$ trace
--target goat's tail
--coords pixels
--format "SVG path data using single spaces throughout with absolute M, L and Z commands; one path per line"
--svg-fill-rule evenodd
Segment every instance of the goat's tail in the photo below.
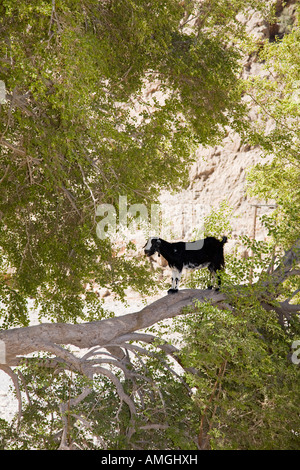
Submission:
M 221 243 L 222 243 L 223 246 L 227 241 L 228 240 L 226 236 L 223 236 L 222 239 Z

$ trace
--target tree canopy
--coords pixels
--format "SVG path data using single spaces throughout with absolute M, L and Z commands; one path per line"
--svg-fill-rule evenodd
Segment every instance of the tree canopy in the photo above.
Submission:
M 239 54 L 236 47 L 229 45 L 231 35 L 221 35 L 225 27 L 232 23 L 236 9 L 250 2 L 234 2 L 227 12 L 228 1 L 213 10 L 208 1 L 197 7 L 197 2 L 179 3 L 173 0 L 163 2 L 133 1 L 120 2 L 110 1 L 6 1 L 1 5 L 1 77 L 7 89 L 6 102 L 1 104 L 1 198 L 0 203 L 2 264 L 11 268 L 10 287 L 5 281 L 2 290 L 10 316 L 5 324 L 28 324 L 25 299 L 30 296 L 36 299 L 44 316 L 62 320 L 83 318 L 83 285 L 93 277 L 101 285 L 108 285 L 120 295 L 128 284 L 138 289 L 144 289 L 148 277 L 141 266 L 136 277 L 132 273 L 138 269 L 127 260 L 113 257 L 109 243 L 98 239 L 95 228 L 96 222 L 95 212 L 97 204 L 112 203 L 117 207 L 119 194 L 126 195 L 129 202 L 149 204 L 155 200 L 161 188 L 180 188 L 187 180 L 188 170 L 196 143 L 211 143 L 222 134 L 225 125 L 235 122 L 240 108 L 237 75 Z M 144 98 L 143 91 L 154 79 L 164 98 L 163 103 L 154 97 L 154 103 Z M 196 9 L 197 22 L 187 33 L 190 13 Z M 91 294 L 86 300 L 96 316 L 100 316 Z M 133 115 L 130 109 L 140 105 L 140 111 Z

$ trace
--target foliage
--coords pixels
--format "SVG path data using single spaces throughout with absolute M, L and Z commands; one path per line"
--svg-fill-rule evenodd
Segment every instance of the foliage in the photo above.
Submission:
M 195 144 L 214 144 L 223 134 L 225 126 L 231 125 L 251 145 L 259 145 L 272 162 L 259 165 L 249 173 L 249 191 L 258 197 L 275 200 L 277 207 L 272 216 L 264 219 L 271 239 L 263 243 L 244 237 L 241 242 L 251 254 L 247 259 L 234 252 L 226 256 L 226 271 L 222 276 L 226 301 L 217 308 L 207 303 L 197 304 L 168 327 L 180 334 L 181 355 L 176 357 L 186 370 L 173 374 L 173 364 L 159 349 L 159 341 L 144 349 L 132 345 L 122 362 L 111 367 L 128 397 L 133 400 L 137 413 L 133 421 L 127 402 L 122 401 L 108 377 L 95 373 L 92 379 L 67 370 L 63 362 L 51 363 L 51 358 L 33 357 L 17 370 L 24 399 L 22 419 L 9 425 L 0 420 L 0 447 L 7 449 L 57 449 L 63 432 L 70 447 L 104 449 L 191 449 L 298 449 L 299 368 L 288 359 L 292 342 L 299 337 L 299 321 L 297 315 L 283 316 L 282 302 L 299 302 L 299 276 L 296 272 L 278 286 L 271 277 L 279 256 L 299 238 L 299 111 L 296 88 L 299 77 L 299 28 L 276 43 L 260 46 L 260 56 L 274 76 L 274 81 L 255 79 L 245 83 L 238 79 L 239 54 L 233 40 L 243 40 L 243 28 L 235 19 L 236 13 L 250 6 L 265 7 L 268 2 L 232 0 L 193 2 L 128 0 L 99 2 L 95 0 L 18 1 L 4 0 L 0 7 L 3 42 L 0 46 L 0 74 L 7 87 L 7 102 L 1 105 L 0 134 L 1 153 L 0 234 L 1 264 L 0 287 L 2 328 L 28 324 L 28 298 L 32 298 L 42 317 L 59 322 L 100 319 L 106 315 L 96 295 L 84 288 L 93 278 L 100 286 L 107 285 L 122 298 L 127 285 L 144 292 L 151 287 L 151 280 L 142 262 L 115 255 L 111 243 L 96 236 L 96 206 L 103 202 L 118 205 L 118 195 L 126 193 L 130 202 L 153 202 L 162 187 L 181 188 L 185 183 Z M 231 208 L 225 202 L 205 219 L 206 235 L 222 236 L 230 231 Z M 259 120 L 253 125 L 245 119 L 245 104 L 241 100 L 241 91 L 250 97 L 260 108 Z M 161 103 L 156 95 L 145 99 L 145 90 L 153 80 L 166 97 Z M 204 271 L 189 280 L 190 286 L 207 287 Z M 272 131 L 266 129 L 266 118 L 272 116 L 274 124 Z
M 260 242 L 243 237 L 240 244 L 248 250 L 248 257 L 244 258 L 237 252 L 226 255 L 226 272 L 223 276 L 223 290 L 227 295 L 227 308 L 220 310 L 208 304 L 198 305 L 196 314 L 184 318 L 179 325 L 180 331 L 185 331 L 186 345 L 183 352 L 186 363 L 198 369 L 199 375 L 190 376 L 190 384 L 195 390 L 194 400 L 199 410 L 199 423 L 198 444 L 201 449 L 299 449 L 299 415 L 296 408 L 299 397 L 299 367 L 288 360 L 291 344 L 300 337 L 299 318 L 295 317 L 283 322 L 280 302 L 288 299 L 299 305 L 299 273 L 298 269 L 279 287 L 272 283 L 272 273 L 283 250 L 291 246 L 299 237 L 299 108 L 298 104 L 299 76 L 299 28 L 295 28 L 291 33 L 275 43 L 267 43 L 260 49 L 259 56 L 272 76 L 272 80 L 259 77 L 248 79 L 244 85 L 246 92 L 257 106 L 258 118 L 248 129 L 244 139 L 252 144 L 260 146 L 265 155 L 266 160 L 249 171 L 248 178 L 249 193 L 265 200 L 274 200 L 276 208 L 270 216 L 263 216 L 262 221 L 268 230 L 268 241 Z M 205 223 L 216 227 L 216 235 L 220 236 L 223 228 L 229 221 L 221 207 L 217 218 L 217 211 L 213 211 Z M 205 287 L 207 280 L 202 272 L 191 278 L 188 285 Z M 270 117 L 273 125 L 270 131 Z
M 294 28 L 290 34 L 284 36 L 282 40 L 272 43 L 266 43 L 259 53 L 259 57 L 271 75 L 271 79 L 256 77 L 246 82 L 244 89 L 254 103 L 260 106 L 259 118 L 249 130 L 250 143 L 255 145 L 259 144 L 266 157 L 266 163 L 257 164 L 248 174 L 249 193 L 263 199 L 276 201 L 277 207 L 271 217 L 265 217 L 265 222 L 277 242 L 286 246 L 293 243 L 299 235 L 299 222 L 300 200 L 299 179 L 300 175 L 299 168 L 300 142 L 299 126 L 300 114 L 299 108 L 300 90 L 300 64 L 299 60 L 300 46 L 300 32 L 299 26 Z M 268 120 L 269 125 L 265 126 Z M 270 120 L 272 124 L 270 128 Z
M 198 313 L 184 318 L 186 346 L 182 352 L 184 359 L 189 366 L 196 367 L 199 374 L 189 376 L 189 384 L 195 390 L 193 400 L 199 412 L 198 425 L 198 446 L 204 449 L 238 449 L 242 450 L 261 449 L 298 449 L 298 440 L 299 418 L 297 408 L 299 400 L 299 370 L 295 365 L 287 362 L 287 352 L 290 346 L 290 339 L 278 325 L 274 312 L 266 313 L 256 302 L 253 296 L 249 302 L 249 291 L 247 291 L 247 299 L 233 311 L 216 309 L 208 304 L 197 306 Z M 180 322 L 180 331 L 183 331 L 183 322 Z
M 226 304 L 221 308 L 214 307 L 208 303 L 196 303 L 194 312 L 175 321 L 178 333 L 183 334 L 182 363 L 186 366 L 197 370 L 197 374 L 188 374 L 187 381 L 194 391 L 191 399 L 198 410 L 198 449 L 238 449 L 242 450 L 261 449 L 299 449 L 299 417 L 297 406 L 300 397 L 299 378 L 300 370 L 289 358 L 292 343 L 299 339 L 300 330 L 299 317 L 290 317 L 289 321 L 283 321 L 280 302 L 289 299 L 299 305 L 299 271 L 292 275 L 278 288 L 273 284 L 272 275 L 277 260 L 281 255 L 282 238 L 276 236 L 276 232 L 270 230 L 270 237 L 268 241 L 257 241 L 245 236 L 240 238 L 241 246 L 248 251 L 248 257 L 242 257 L 238 251 L 227 253 L 226 258 L 226 270 L 222 275 L 222 292 L 226 293 Z M 230 212 L 226 203 L 212 212 L 205 220 L 204 232 L 220 237 L 225 227 L 230 228 Z M 204 270 L 199 270 L 192 274 L 187 281 L 187 286 L 194 288 L 207 288 L 209 274 Z M 286 231 L 286 238 L 284 242 L 288 245 L 290 238 L 290 233 Z M 211 225 L 216 231 L 212 233 L 208 230 Z
M 34 298 L 44 317 L 54 321 L 74 321 L 93 318 L 84 314 L 85 309 L 95 312 L 94 317 L 99 318 L 104 314 L 96 305 L 98 300 L 93 292 L 86 292 L 85 286 L 92 279 L 101 286 L 108 286 L 122 298 L 128 285 L 144 293 L 152 284 L 142 262 L 115 256 L 108 240 L 99 240 L 96 234 L 96 206 L 102 203 L 112 203 L 117 209 L 119 195 L 127 195 L 129 203 L 152 204 L 162 187 L 180 188 L 187 180 L 188 170 L 196 143 L 211 143 L 221 136 L 225 125 L 239 121 L 241 113 L 237 75 L 239 54 L 228 36 L 222 34 L 227 25 L 238 25 L 234 19 L 237 8 L 248 7 L 248 1 L 223 2 L 212 9 L 209 1 L 200 6 L 194 1 L 180 4 L 176 0 L 154 1 L 105 1 L 87 0 L 78 3 L 71 0 L 44 1 L 4 0 L 0 8 L 2 40 L 0 47 L 0 78 L 6 84 L 7 100 L 1 107 L 0 129 L 1 143 L 0 247 L 2 263 L 1 288 L 6 296 L 19 297 L 18 306 L 5 316 L 2 326 L 26 325 L 28 321 L 27 298 Z M 154 80 L 165 99 L 161 102 L 156 94 L 144 99 L 146 87 Z M 205 22 L 190 23 L 191 11 L 200 19 L 204 10 Z
M 135 400 L 138 413 L 134 423 L 130 418 L 128 407 L 124 402 L 120 403 L 118 395 L 110 380 L 102 376 L 96 376 L 91 380 L 64 370 L 58 366 L 49 368 L 42 358 L 28 366 L 20 367 L 27 393 L 31 398 L 29 403 L 24 399 L 22 419 L 19 424 L 17 416 L 11 426 L 7 427 L 5 422 L 0 422 L 1 448 L 25 450 L 30 449 L 43 449 L 54 450 L 58 448 L 62 434 L 62 415 L 65 422 L 68 444 L 74 449 L 160 449 L 162 442 L 169 448 L 196 449 L 192 421 L 193 409 L 190 402 L 188 388 L 183 381 L 177 378 L 168 367 L 170 363 L 164 355 L 152 351 L 152 356 L 146 359 L 138 353 L 136 359 L 132 363 L 134 374 L 123 382 L 124 388 Z M 72 401 L 89 388 L 89 394 L 75 406 Z M 186 407 L 190 407 L 190 413 L 186 415 Z M 122 374 L 117 374 L 120 379 Z

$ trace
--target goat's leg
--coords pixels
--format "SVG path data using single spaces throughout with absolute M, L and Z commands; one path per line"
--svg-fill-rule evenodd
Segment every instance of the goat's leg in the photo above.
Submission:
M 212 281 L 213 275 L 214 274 L 210 273 L 210 278 L 207 288 L 208 290 L 212 290 L 213 288 L 213 283 Z
M 222 265 L 218 263 L 215 267 L 215 275 L 217 283 L 216 290 L 217 291 L 219 291 L 221 287 L 221 274 L 223 270 L 224 269 Z
M 210 281 L 209 281 L 207 289 L 212 290 L 214 285 L 215 285 L 216 277 L 216 271 L 214 266 L 210 265 L 208 267 L 210 274 Z
M 170 294 L 178 292 L 178 288 L 181 277 L 181 271 L 180 271 L 177 269 L 173 269 L 172 272 L 172 285 L 170 289 L 168 290 L 168 294 Z
M 211 264 L 208 268 L 210 272 L 211 276 L 211 278 L 213 281 L 213 285 L 212 283 L 210 282 L 208 286 L 208 289 L 212 290 L 214 284 L 216 286 L 215 289 L 218 292 L 221 286 L 221 278 L 219 272 L 221 269 L 221 267 L 211 266 Z
M 218 271 L 216 275 L 217 280 L 217 284 L 216 291 L 220 291 L 219 290 L 221 286 L 221 277 Z

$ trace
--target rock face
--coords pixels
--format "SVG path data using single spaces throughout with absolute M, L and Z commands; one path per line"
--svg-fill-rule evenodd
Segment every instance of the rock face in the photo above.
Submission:
M 196 154 L 196 161 L 190 171 L 190 183 L 189 188 L 176 195 L 164 192 L 161 197 L 161 203 L 166 214 L 170 214 L 176 229 L 173 239 L 182 239 L 186 241 L 191 237 L 193 229 L 201 227 L 201 216 L 209 213 L 212 208 L 217 208 L 222 200 L 227 200 L 234 212 L 232 223 L 233 229 L 231 234 L 227 234 L 231 240 L 227 246 L 228 250 L 239 235 L 247 234 L 251 236 L 255 233 L 255 239 L 262 240 L 266 238 L 266 232 L 260 221 L 260 216 L 273 210 L 272 201 L 259 201 L 253 198 L 249 198 L 246 193 L 246 175 L 249 168 L 262 161 L 262 154 L 260 148 L 243 145 L 239 136 L 229 129 L 228 133 L 220 145 L 212 147 L 198 147 Z M 247 16 L 239 14 L 238 18 L 244 25 L 257 43 L 274 40 L 277 34 L 279 38 L 290 31 L 291 26 L 295 20 L 296 1 L 287 1 L 284 7 L 282 2 L 278 0 L 276 14 L 278 19 L 276 24 L 270 24 L 256 11 L 250 10 Z M 242 77 L 246 78 L 250 76 L 268 76 L 268 72 L 255 56 L 244 57 Z M 256 107 L 252 106 L 249 115 L 250 120 L 256 120 L 258 116 Z M 270 118 L 266 125 L 269 131 L 273 128 L 274 124 Z
M 229 133 L 220 146 L 205 149 L 200 147 L 197 152 L 197 160 L 190 172 L 190 188 L 197 197 L 197 201 L 207 206 L 207 213 L 212 208 L 216 208 L 225 199 L 233 209 L 234 217 L 232 221 L 232 232 L 231 237 L 235 238 L 240 235 L 252 235 L 253 231 L 255 204 L 263 203 L 247 196 L 246 191 L 246 174 L 248 169 L 261 161 L 261 149 L 242 146 L 239 136 Z M 256 231 L 256 237 L 263 239 L 265 235 L 263 228 L 258 223 Z M 259 215 L 271 209 L 267 206 L 261 206 L 259 209 Z

